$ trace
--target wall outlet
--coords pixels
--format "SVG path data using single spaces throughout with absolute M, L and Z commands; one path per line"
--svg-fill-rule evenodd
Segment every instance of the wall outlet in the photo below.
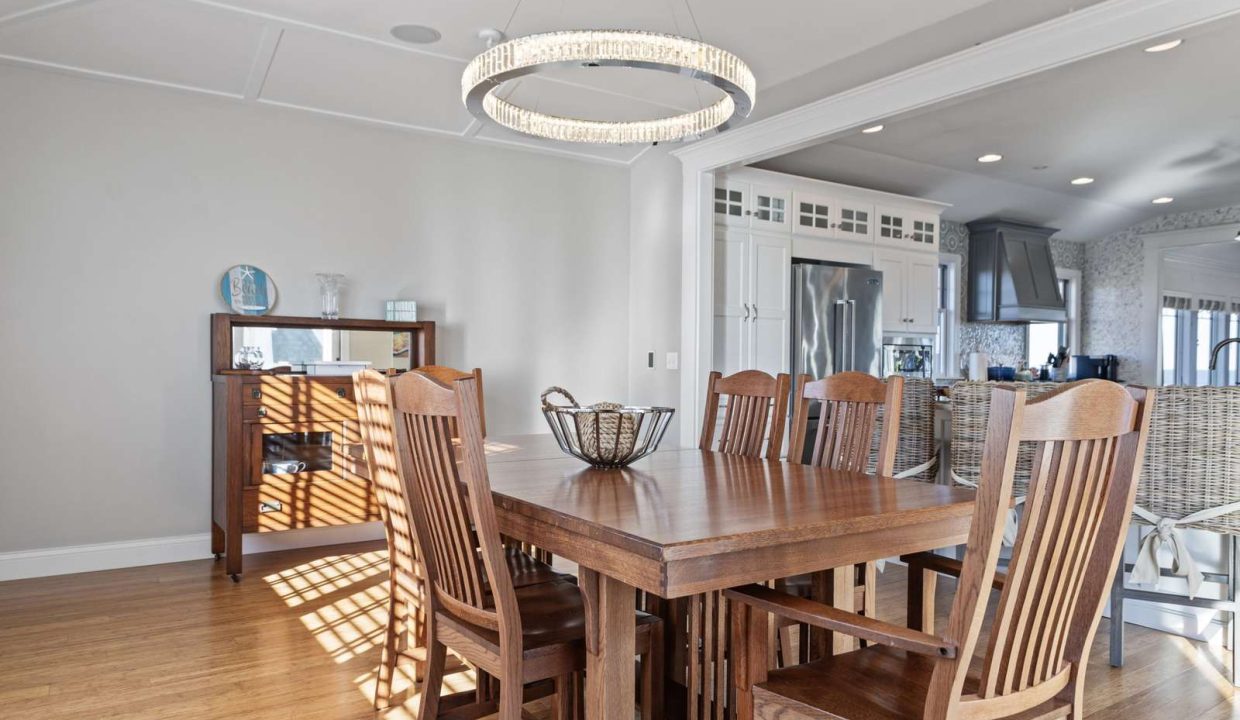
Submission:
M 654 362 L 655 354 L 653 351 L 649 351 L 647 358 L 647 367 L 653 369 L 655 366 Z
M 666 352 L 666 369 L 671 370 L 679 370 L 679 357 L 678 352 Z

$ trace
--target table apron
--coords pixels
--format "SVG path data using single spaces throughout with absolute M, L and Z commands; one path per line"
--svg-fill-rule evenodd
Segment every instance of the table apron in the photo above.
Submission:
M 665 598 L 678 597 L 886 558 L 908 553 L 931 550 L 963 543 L 967 540 L 971 516 L 944 518 L 903 526 L 736 551 L 722 554 L 668 561 L 663 592 L 655 592 Z
M 519 514 L 496 508 L 500 533 L 536 546 L 637 588 L 669 599 L 761 581 L 960 544 L 967 539 L 972 516 L 943 517 L 896 527 L 731 551 L 717 554 L 664 561 Z

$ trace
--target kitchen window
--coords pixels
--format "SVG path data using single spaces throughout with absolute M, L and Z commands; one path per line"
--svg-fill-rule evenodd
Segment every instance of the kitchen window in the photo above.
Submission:
M 1160 318 L 1160 381 L 1164 385 L 1205 386 L 1211 385 L 1224 386 L 1240 383 L 1240 353 L 1232 346 L 1225 347 L 1220 353 L 1217 366 L 1213 371 L 1209 367 L 1210 352 L 1218 342 L 1227 338 L 1240 336 L 1240 302 L 1223 298 L 1195 297 L 1180 293 L 1168 292 L 1164 294 Z
M 1026 332 L 1027 366 L 1031 368 L 1038 368 L 1047 363 L 1048 356 L 1057 354 L 1060 346 L 1067 347 L 1070 354 L 1082 354 L 1080 348 L 1080 301 L 1081 271 L 1062 268 L 1056 268 L 1061 294 L 1064 299 L 1068 319 L 1064 322 L 1032 322 L 1028 324 Z
M 940 378 L 961 376 L 957 347 L 959 313 L 958 308 L 959 296 L 960 256 L 953 254 L 941 254 L 939 263 L 938 284 L 937 332 L 935 342 L 934 376 Z

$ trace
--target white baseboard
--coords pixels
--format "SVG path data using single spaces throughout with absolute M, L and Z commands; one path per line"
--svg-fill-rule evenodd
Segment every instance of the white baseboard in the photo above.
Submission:
M 0 581 L 124 568 L 211 558 L 209 532 L 189 535 L 17 551 L 0 553 Z M 317 546 L 376 540 L 384 538 L 382 523 L 375 522 L 356 525 L 293 530 L 274 533 L 248 534 L 243 537 L 243 554 L 249 554 Z

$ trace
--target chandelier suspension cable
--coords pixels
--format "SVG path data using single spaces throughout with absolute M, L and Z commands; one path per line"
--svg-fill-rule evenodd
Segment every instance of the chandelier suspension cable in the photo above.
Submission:
M 502 30 L 502 32 L 506 35 L 518 11 L 522 4 L 523 0 L 517 0 L 509 17 Z
M 683 35 L 680 26 L 675 9 L 672 4 L 673 0 L 666 0 L 666 4 L 673 23 L 673 26 L 677 35 Z M 698 86 L 696 82 L 692 83 L 696 101 L 699 108 L 703 106 L 702 100 Z M 697 40 L 702 41 L 700 31 L 699 31 Z M 686 7 L 688 7 L 688 0 L 685 0 Z M 691 10 L 690 15 L 692 16 Z

